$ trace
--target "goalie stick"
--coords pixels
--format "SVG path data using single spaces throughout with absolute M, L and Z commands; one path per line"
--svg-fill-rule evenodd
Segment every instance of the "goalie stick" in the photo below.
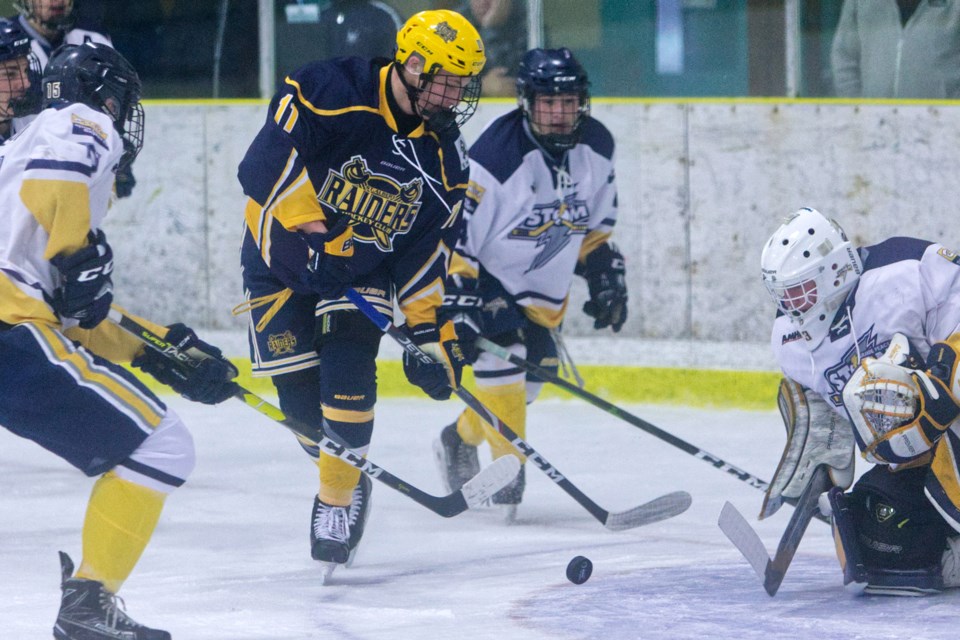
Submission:
M 770 487 L 768 482 L 682 439 L 566 380 L 512 353 L 503 347 L 483 337 L 478 337 L 475 343 L 479 348 L 518 367 L 542 380 L 556 385 L 608 413 L 707 463 L 716 468 L 725 471 L 740 480 L 761 491 L 765 491 Z M 795 505 L 798 500 L 794 498 L 784 498 L 785 503 Z M 818 520 L 829 522 L 827 518 L 817 515 Z
M 760 537 L 743 516 L 729 501 L 724 504 L 718 520 L 718 526 L 751 565 L 763 583 L 764 588 L 771 597 L 776 594 L 790 565 L 810 521 L 818 512 L 818 500 L 821 494 L 829 490 L 832 485 L 826 465 L 819 465 L 797 501 L 794 512 L 782 536 L 774 557 L 770 558 Z
M 399 478 L 373 462 L 325 435 L 322 430 L 285 414 L 282 410 L 237 383 L 235 397 L 260 413 L 313 443 L 326 453 L 342 460 L 364 473 L 403 494 L 442 517 L 453 517 L 468 509 L 486 504 L 490 497 L 513 480 L 520 468 L 518 460 L 513 456 L 504 456 L 484 468 L 457 491 L 445 496 L 434 496 Z M 116 324 L 165 356 L 191 367 L 199 365 L 198 355 L 182 351 L 143 325 L 112 307 L 109 316 Z
M 531 446 L 521 438 L 467 390 L 460 386 L 452 391 L 472 409 L 510 442 L 514 448 L 534 464 L 608 529 L 616 531 L 628 529 L 657 522 L 680 514 L 688 509 L 692 501 L 690 494 L 684 491 L 673 492 L 628 510 L 620 512 L 612 512 L 605 510 L 588 497 Z M 434 364 L 434 360 L 414 343 L 408 336 L 353 289 L 348 289 L 346 296 L 357 308 L 412 356 L 425 363 Z

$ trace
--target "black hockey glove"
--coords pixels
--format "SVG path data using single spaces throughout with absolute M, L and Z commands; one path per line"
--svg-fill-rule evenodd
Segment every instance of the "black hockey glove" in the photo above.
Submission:
M 411 383 L 419 387 L 430 397 L 435 400 L 445 400 L 449 398 L 453 389 L 459 387 L 464 362 L 463 355 L 451 322 L 447 322 L 438 330 L 436 326 L 431 324 L 423 324 L 411 326 L 404 325 L 403 329 L 415 344 L 436 362 L 426 364 L 407 352 L 403 352 L 403 364 L 405 375 Z
M 81 328 L 92 329 L 108 315 L 113 298 L 111 273 L 113 269 L 113 257 L 111 249 L 102 230 L 88 232 L 89 245 L 69 256 L 57 255 L 49 261 L 60 273 L 62 282 L 53 294 L 52 305 L 54 309 L 61 318 L 71 318 L 79 320 Z
M 118 198 L 125 198 L 130 196 L 136 184 L 136 180 L 133 174 L 131 165 L 126 165 L 118 170 L 115 177 L 115 190 Z
M 151 375 L 158 381 L 171 387 L 181 395 L 189 400 L 211 405 L 220 403 L 236 394 L 238 387 L 232 380 L 237 376 L 238 372 L 235 366 L 224 357 L 219 349 L 199 339 L 191 329 L 180 323 L 169 325 L 166 340 L 195 360 L 194 366 L 177 361 L 150 347 L 146 347 L 142 354 L 136 357 L 131 364 Z
M 475 343 L 477 338 L 482 334 L 483 328 L 482 315 L 483 301 L 479 292 L 478 279 L 457 274 L 449 277 L 447 281 L 442 305 L 437 312 L 438 324 L 442 325 L 448 320 L 453 322 L 463 356 L 464 365 L 471 365 L 477 360 L 480 352 Z
M 352 228 L 346 224 L 349 220 L 345 215 L 342 222 L 326 233 L 303 233 L 302 236 L 313 251 L 308 261 L 307 272 L 301 277 L 304 284 L 323 299 L 334 300 L 343 296 L 354 281 L 355 275 L 352 263 L 353 249 L 353 237 Z
M 627 290 L 625 282 L 625 265 L 623 256 L 613 244 L 605 243 L 600 245 L 586 257 L 585 266 L 578 265 L 577 273 L 584 276 L 587 281 L 590 298 L 583 306 L 584 313 L 594 318 L 594 329 L 601 329 L 610 326 L 614 332 L 619 332 L 627 318 Z

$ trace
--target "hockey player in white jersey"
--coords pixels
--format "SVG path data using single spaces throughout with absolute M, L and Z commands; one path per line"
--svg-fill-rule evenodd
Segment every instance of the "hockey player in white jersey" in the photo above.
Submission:
M 40 70 L 44 69 L 53 51 L 65 44 L 77 45 L 89 42 L 113 46 L 111 38 L 107 34 L 97 30 L 92 26 L 79 19 L 74 0 L 14 0 L 13 5 L 19 14 L 9 19 L 17 22 L 30 38 L 30 45 L 39 62 Z M 130 196 L 136 183 L 132 167 L 132 163 L 128 163 L 116 176 L 114 188 L 119 198 L 124 198 Z M 20 131 L 33 116 L 19 116 L 13 120 L 13 132 Z
M 787 444 L 761 510 L 761 518 L 776 512 L 784 498 L 798 498 L 818 465 L 826 465 L 834 486 L 820 504 L 833 515 L 834 532 L 845 583 L 865 583 L 866 593 L 916 596 L 960 585 L 960 472 L 957 455 L 960 451 L 958 356 L 960 342 L 960 256 L 937 243 L 898 236 L 872 246 L 854 248 L 839 225 L 807 207 L 791 215 L 766 243 L 761 260 L 763 282 L 779 308 L 772 332 L 772 346 L 784 374 L 778 400 L 787 430 Z M 871 466 L 853 486 L 855 448 Z
M 518 108 L 490 123 L 470 150 L 470 182 L 464 202 L 466 229 L 453 258 L 441 315 L 454 320 L 462 345 L 471 346 L 478 333 L 541 367 L 556 373 L 559 355 L 555 339 L 567 309 L 569 291 L 575 272 L 587 280 L 590 298 L 582 310 L 595 319 L 594 326 L 619 331 L 627 318 L 624 258 L 609 241 L 617 216 L 617 197 L 614 170 L 614 140 L 607 128 L 590 116 L 589 82 L 585 71 L 569 49 L 532 49 L 522 57 L 517 80 Z M 521 370 L 473 347 L 465 350 L 477 380 L 476 396 L 521 437 L 525 436 L 526 406 L 536 398 L 543 382 L 527 377 Z M 477 448 L 486 437 L 494 457 L 514 453 L 512 446 L 469 409 L 443 430 L 434 448 L 443 478 L 451 492 L 479 471 Z M 506 505 L 508 519 L 512 519 L 524 491 L 524 467 L 515 481 L 493 497 L 493 503 Z
M 12 121 L 16 118 L 36 113 L 40 107 L 40 72 L 39 61 L 31 49 L 31 41 L 18 22 L 0 19 L 0 143 L 7 140 L 13 133 Z
M 197 369 L 182 369 L 108 320 L 112 299 L 112 251 L 101 226 L 112 201 L 114 174 L 137 155 L 143 142 L 143 116 L 138 75 L 124 58 L 110 47 L 91 43 L 58 48 L 43 75 L 44 110 L 26 128 L 0 148 L 0 353 L 0 425 L 15 434 L 34 441 L 95 480 L 82 531 L 82 560 L 75 574 L 73 561 L 61 551 L 61 606 L 52 634 L 59 640 L 168 640 L 171 634 L 139 625 L 118 608 L 116 593 L 133 569 L 153 533 L 167 495 L 183 483 L 195 464 L 191 436 L 179 417 L 118 362 L 132 362 L 192 400 L 214 404 L 233 395 L 233 366 L 182 324 L 166 328 L 138 319 L 183 349 L 195 347 L 208 356 Z

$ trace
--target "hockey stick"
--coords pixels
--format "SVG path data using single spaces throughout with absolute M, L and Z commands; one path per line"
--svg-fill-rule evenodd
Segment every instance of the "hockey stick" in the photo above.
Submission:
M 832 485 L 826 465 L 819 465 L 798 500 L 791 518 L 782 536 L 774 557 L 770 558 L 759 536 L 742 515 L 729 501 L 724 504 L 718 520 L 718 525 L 722 531 L 748 561 L 762 581 L 766 591 L 771 597 L 776 594 L 790 565 L 810 521 L 818 511 L 818 500 L 821 494 L 829 490 Z
M 605 510 L 584 494 L 567 478 L 482 404 L 474 395 L 461 386 L 452 391 L 510 442 L 514 448 L 534 464 L 609 530 L 623 530 L 660 521 L 683 513 L 690 505 L 692 500 L 690 494 L 684 491 L 673 492 L 623 512 L 612 512 Z M 409 354 L 423 363 L 434 364 L 434 360 L 416 345 L 408 336 L 353 289 L 349 289 L 346 294 L 347 298 L 382 331 L 391 337 Z
M 476 344 L 479 348 L 518 367 L 542 380 L 556 385 L 595 406 L 717 468 L 727 472 L 757 489 L 764 491 L 769 487 L 769 483 L 752 474 L 737 467 L 708 452 L 685 441 L 558 376 L 510 352 L 503 347 L 483 337 L 477 337 Z
M 457 491 L 442 497 L 429 494 L 397 477 L 368 459 L 326 436 L 322 430 L 286 414 L 282 410 L 238 384 L 234 396 L 248 406 L 300 436 L 315 444 L 326 453 L 336 457 L 410 498 L 442 517 L 453 517 L 468 509 L 485 504 L 490 497 L 513 480 L 521 467 L 514 456 L 504 456 L 484 468 Z M 191 367 L 199 366 L 200 360 L 205 356 L 201 353 L 184 352 L 135 320 L 112 308 L 109 317 L 119 326 L 165 356 Z

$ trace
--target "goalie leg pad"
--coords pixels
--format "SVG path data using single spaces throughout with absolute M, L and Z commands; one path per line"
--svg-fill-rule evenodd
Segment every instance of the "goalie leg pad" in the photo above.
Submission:
M 781 383 L 778 395 L 778 406 L 786 428 L 787 438 L 783 454 L 766 493 L 761 510 L 760 519 L 770 516 L 780 508 L 784 498 L 797 498 L 806 486 L 814 470 L 820 464 L 827 464 L 833 485 L 849 488 L 853 478 L 854 438 L 849 423 L 816 394 L 808 392 L 798 383 L 784 377 Z

